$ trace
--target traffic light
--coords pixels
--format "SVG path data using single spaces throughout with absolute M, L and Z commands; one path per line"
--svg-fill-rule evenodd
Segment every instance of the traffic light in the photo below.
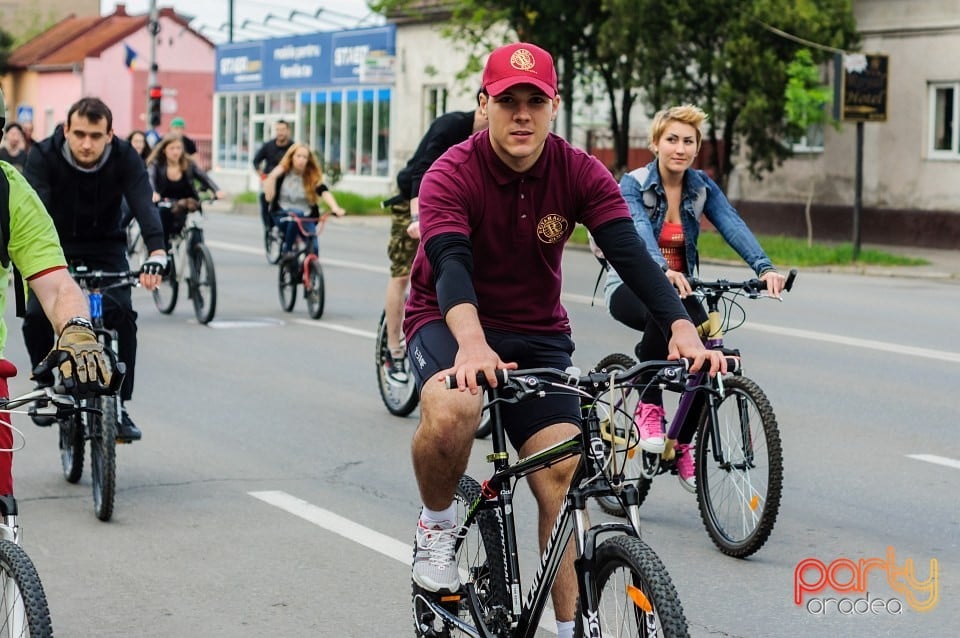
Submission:
M 148 121 L 151 128 L 157 128 L 161 123 L 161 109 L 162 87 L 158 85 L 149 87 L 148 98 Z

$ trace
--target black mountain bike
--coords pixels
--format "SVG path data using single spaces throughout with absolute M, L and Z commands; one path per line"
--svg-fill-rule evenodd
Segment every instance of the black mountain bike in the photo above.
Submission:
M 217 287 L 215 270 L 212 256 L 204 241 L 202 222 L 202 210 L 186 212 L 182 225 L 169 239 L 168 264 L 161 283 L 152 293 L 156 307 L 163 314 L 172 314 L 178 301 L 181 284 L 185 286 L 188 297 L 191 300 L 197 321 L 201 324 L 208 324 L 215 316 L 217 297 Z M 172 208 L 175 202 L 165 198 L 158 203 L 158 208 Z
M 600 426 L 609 405 L 598 398 L 611 389 L 633 382 L 641 373 L 652 372 L 665 383 L 685 378 L 685 362 L 643 362 L 626 371 L 581 374 L 575 369 L 564 371 L 546 368 L 501 372 L 498 388 L 486 390 L 492 425 L 493 453 L 488 456 L 495 472 L 482 486 L 465 474 L 460 480 L 454 498 L 462 525 L 455 549 L 462 585 L 453 595 L 437 595 L 413 585 L 413 610 L 416 636 L 424 637 L 466 636 L 495 638 L 534 637 L 569 540 L 574 541 L 579 592 L 576 636 L 688 636 L 687 624 L 681 604 L 668 572 L 652 549 L 641 540 L 636 485 L 609 471 Z M 514 518 L 513 494 L 516 480 L 572 457 L 579 461 L 560 514 L 550 536 L 527 595 L 523 599 Z M 580 395 L 583 416 L 580 434 L 511 464 L 499 405 L 536 399 L 555 392 Z M 586 511 L 588 499 L 615 493 L 627 506 L 627 521 L 590 525 Z
M 109 394 L 81 400 L 80 412 L 58 417 L 60 458 L 64 477 L 69 483 L 78 483 L 82 475 L 86 441 L 90 442 L 90 465 L 95 515 L 102 521 L 108 521 L 112 517 L 116 486 L 116 439 L 121 411 L 121 399 L 118 391 L 125 371 L 124 365 L 112 356 L 119 348 L 117 331 L 104 327 L 102 309 L 102 294 L 110 288 L 139 285 L 139 274 L 135 272 L 108 272 L 77 267 L 70 272 L 88 297 L 92 322 L 98 339 L 104 348 L 106 365 L 112 367 L 113 377 Z

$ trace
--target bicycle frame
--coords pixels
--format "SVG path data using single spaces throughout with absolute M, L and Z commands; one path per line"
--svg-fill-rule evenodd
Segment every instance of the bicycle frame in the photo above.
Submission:
M 305 290 L 310 291 L 311 285 L 308 266 L 310 262 L 319 260 L 318 253 L 312 250 L 312 242 L 306 241 L 313 237 L 317 237 L 321 234 L 329 214 L 324 212 L 318 219 L 309 218 L 296 215 L 288 215 L 278 220 L 295 223 L 298 229 L 298 233 L 294 243 L 300 267 L 300 274 Z M 316 223 L 316 229 L 312 231 L 306 228 L 306 223 Z
M 464 528 L 472 525 L 479 513 L 486 510 L 498 510 L 504 517 L 503 523 L 507 584 L 511 599 L 511 613 L 515 624 L 512 636 L 534 638 L 545 606 L 571 536 L 575 539 L 578 564 L 578 585 L 582 612 L 587 619 L 596 613 L 597 601 L 591 585 L 595 581 L 593 556 L 600 534 L 617 532 L 639 537 L 640 531 L 638 508 L 639 500 L 635 485 L 623 485 L 623 496 L 629 515 L 626 523 L 603 523 L 588 528 L 586 509 L 587 499 L 610 489 L 603 481 L 593 481 L 603 473 L 604 448 L 600 433 L 600 420 L 595 410 L 586 415 L 579 434 L 511 464 L 500 413 L 501 400 L 498 389 L 488 389 L 488 396 L 493 426 L 493 452 L 486 458 L 494 464 L 494 474 L 482 484 L 482 496 L 468 507 Z M 564 502 L 540 558 L 539 566 L 525 597 L 521 602 L 522 587 L 520 575 L 518 542 L 516 538 L 513 501 L 513 485 L 516 480 L 560 462 L 580 456 L 581 460 L 576 469 Z M 465 627 L 458 618 L 441 608 L 435 610 L 463 631 L 479 638 L 493 636 L 480 618 L 473 617 L 477 627 Z M 477 597 L 471 582 L 464 587 L 471 600 Z M 576 386 L 565 386 L 566 391 L 573 390 Z
M 175 260 L 175 270 L 178 281 L 182 282 L 185 275 L 189 271 L 187 259 L 192 246 L 203 241 L 202 212 L 198 210 L 187 213 L 184 227 L 179 233 L 171 238 L 171 245 L 169 251 L 170 258 Z

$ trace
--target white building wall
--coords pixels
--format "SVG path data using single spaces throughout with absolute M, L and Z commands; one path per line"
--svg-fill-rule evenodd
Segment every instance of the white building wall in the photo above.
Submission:
M 864 124 L 863 175 L 863 205 L 870 207 L 937 210 L 956 210 L 960 201 L 960 156 L 948 159 L 930 157 L 930 127 L 929 82 L 960 80 L 960 0 L 858 0 L 854 6 L 863 52 L 889 55 L 887 121 Z M 799 156 L 759 181 L 749 178 L 741 162 L 729 188 L 732 198 L 763 201 L 804 201 L 811 178 L 815 184 L 814 204 L 852 204 L 854 198 L 856 123 L 844 122 L 840 131 L 827 129 L 823 153 Z

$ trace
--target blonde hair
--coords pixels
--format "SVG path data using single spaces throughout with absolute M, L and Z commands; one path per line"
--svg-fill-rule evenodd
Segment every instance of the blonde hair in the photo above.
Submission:
M 316 190 L 323 181 L 323 172 L 315 155 L 306 144 L 296 143 L 291 145 L 284 155 L 280 163 L 288 174 L 292 173 L 293 156 L 300 149 L 306 149 L 308 153 L 308 160 L 302 175 L 303 186 L 308 202 L 312 205 L 317 204 L 317 195 Z
M 665 129 L 672 120 L 690 125 L 695 129 L 697 151 L 699 152 L 702 141 L 702 125 L 707 119 L 706 113 L 700 108 L 690 104 L 685 104 L 662 109 L 656 113 L 651 124 L 649 135 L 649 148 L 656 153 L 655 146 L 659 141 Z

